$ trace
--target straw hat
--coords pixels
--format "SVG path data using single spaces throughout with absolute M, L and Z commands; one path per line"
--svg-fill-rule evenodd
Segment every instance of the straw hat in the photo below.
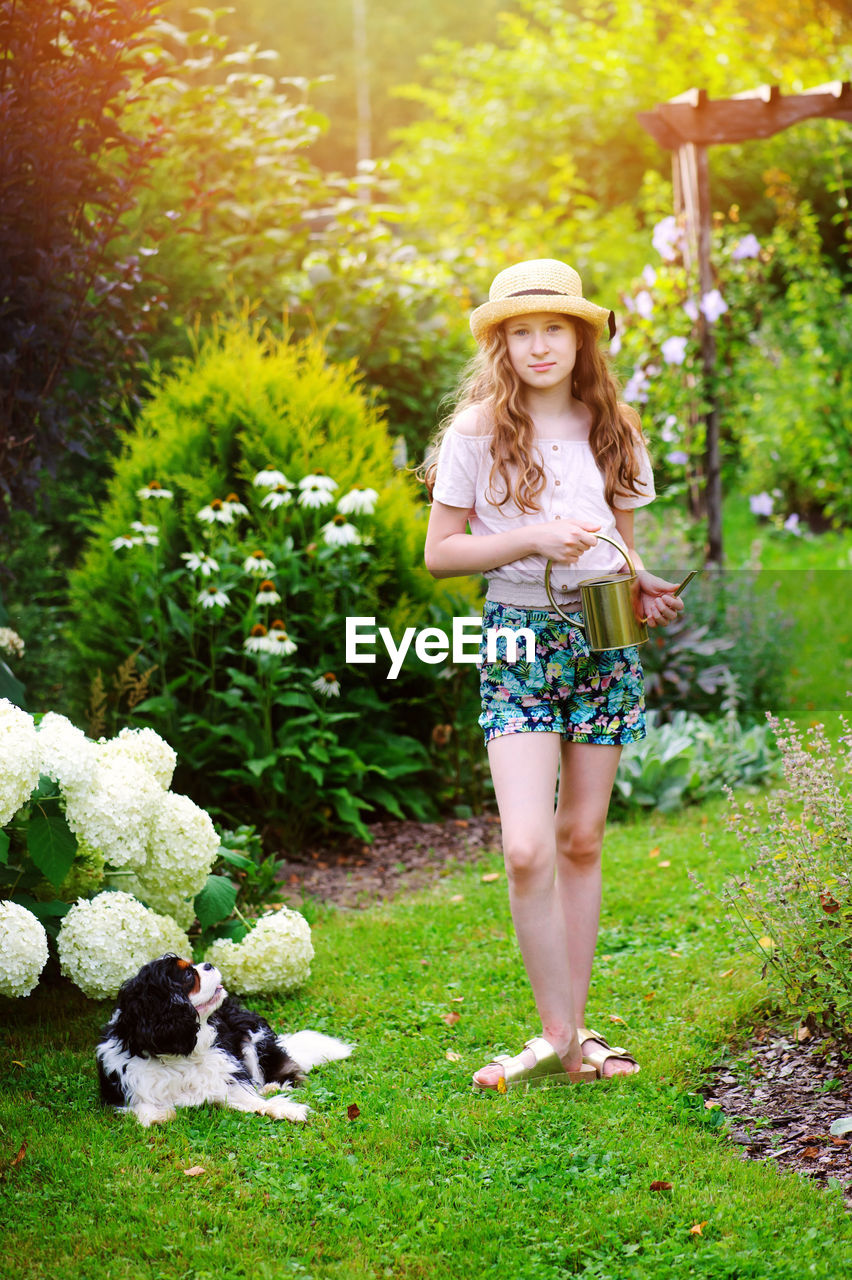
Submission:
M 470 328 L 477 342 L 481 342 L 492 327 L 511 317 L 538 312 L 552 312 L 578 317 L 590 323 L 599 336 L 608 324 L 611 337 L 615 331 L 614 316 L 612 312 L 583 298 L 581 277 L 573 268 L 559 260 L 539 259 L 520 263 L 503 270 L 494 278 L 489 293 L 489 301 L 475 309 L 470 316 Z

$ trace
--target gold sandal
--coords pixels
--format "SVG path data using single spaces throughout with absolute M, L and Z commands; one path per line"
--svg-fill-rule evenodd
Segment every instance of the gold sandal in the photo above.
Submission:
M 624 1060 L 634 1065 L 635 1070 L 627 1073 L 616 1073 L 620 1075 L 633 1075 L 638 1074 L 640 1068 L 636 1058 L 621 1046 L 611 1046 L 602 1035 L 594 1030 L 583 1027 L 577 1029 L 579 1039 L 583 1048 L 583 1061 L 593 1067 L 598 1078 L 602 1078 L 604 1064 L 610 1059 L 615 1058 Z M 586 1047 L 590 1041 L 593 1045 L 590 1052 Z
M 521 1088 L 526 1089 L 595 1081 L 597 1073 L 593 1065 L 583 1065 L 579 1070 L 566 1071 L 559 1056 L 551 1044 L 542 1037 L 535 1037 L 525 1043 L 524 1048 L 532 1050 L 536 1061 L 530 1066 L 518 1065 L 510 1067 L 513 1057 L 509 1055 L 499 1055 L 486 1065 L 501 1065 L 504 1073 L 495 1090 L 480 1084 L 474 1079 L 473 1084 L 477 1091 L 505 1093 L 510 1090 Z

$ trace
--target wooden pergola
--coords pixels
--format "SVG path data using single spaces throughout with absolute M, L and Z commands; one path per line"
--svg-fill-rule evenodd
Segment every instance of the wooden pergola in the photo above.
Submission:
M 708 150 L 712 145 L 729 144 L 769 137 L 807 119 L 832 118 L 852 122 L 852 83 L 836 81 L 794 95 L 783 95 L 776 86 L 762 86 L 726 99 L 710 99 L 704 90 L 692 89 L 637 116 L 644 129 L 664 148 L 672 153 L 675 214 L 683 216 L 686 224 L 686 262 L 688 271 L 697 263 L 699 295 L 706 295 L 713 287 L 711 248 L 712 212 L 710 198 Z M 716 343 L 712 324 L 699 311 L 699 327 L 705 399 L 709 407 L 706 415 L 705 458 L 705 492 L 708 521 L 707 562 L 721 567 L 723 555 L 721 509 L 722 505 L 718 416 L 715 388 Z

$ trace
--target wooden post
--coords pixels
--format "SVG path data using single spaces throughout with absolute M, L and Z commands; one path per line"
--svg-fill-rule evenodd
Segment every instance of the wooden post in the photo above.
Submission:
M 716 343 L 713 325 L 701 310 L 698 315 L 703 377 L 703 392 L 707 407 L 705 415 L 705 486 L 708 527 L 707 562 L 721 569 L 723 560 L 721 472 L 719 438 L 719 418 L 716 394 Z M 694 146 L 697 205 L 697 254 L 700 297 L 704 298 L 713 287 L 713 279 L 711 255 L 712 215 L 710 199 L 708 154 L 706 146 Z

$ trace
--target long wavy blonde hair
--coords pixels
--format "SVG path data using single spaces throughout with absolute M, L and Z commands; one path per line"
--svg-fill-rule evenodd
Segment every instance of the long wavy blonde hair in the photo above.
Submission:
M 522 513 L 539 511 L 538 497 L 545 484 L 546 474 L 537 456 L 535 427 L 524 405 L 523 384 L 511 367 L 503 325 L 493 327 L 463 375 L 451 414 L 444 418 L 418 474 L 425 484 L 431 501 L 441 442 L 457 415 L 466 407 L 482 406 L 492 427 L 490 449 L 492 460 L 488 489 L 489 502 L 501 507 L 511 500 Z M 572 394 L 591 410 L 590 447 L 604 478 L 606 502 L 612 507 L 615 497 L 638 493 L 636 482 L 639 472 L 639 444 L 643 439 L 639 414 L 618 399 L 618 386 L 591 326 L 571 316 L 577 332 L 578 348 L 572 383 Z

